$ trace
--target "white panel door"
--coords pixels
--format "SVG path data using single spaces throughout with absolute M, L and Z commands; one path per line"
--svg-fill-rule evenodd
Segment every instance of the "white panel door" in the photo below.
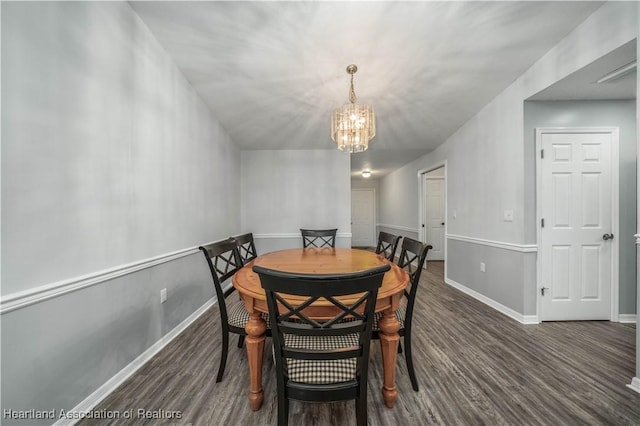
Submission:
M 373 189 L 352 189 L 351 205 L 352 221 L 352 246 L 357 247 L 374 247 L 377 241 L 375 233 L 375 198 Z
M 426 243 L 432 245 L 433 248 L 428 252 L 428 260 L 444 260 L 445 207 L 445 199 L 444 178 L 432 178 L 425 175 L 425 213 L 426 235 Z
M 612 232 L 612 136 L 607 133 L 541 133 L 540 181 L 539 195 L 541 223 L 539 247 L 541 283 L 540 300 L 540 320 L 605 320 L 611 317 L 612 240 L 607 238 Z

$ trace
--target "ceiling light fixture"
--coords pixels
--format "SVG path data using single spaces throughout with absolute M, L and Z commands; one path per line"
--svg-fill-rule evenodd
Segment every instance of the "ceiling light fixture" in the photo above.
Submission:
M 637 66 L 637 62 L 635 60 L 605 75 L 596 81 L 597 84 L 604 83 L 609 83 L 620 78 L 624 77 L 632 72 L 636 71 Z
M 369 105 L 356 103 L 356 97 L 353 82 L 353 76 L 357 71 L 357 65 L 350 64 L 346 69 L 347 73 L 351 75 L 351 81 L 349 95 L 349 103 L 333 111 L 331 127 L 331 137 L 336 143 L 339 150 L 351 153 L 356 153 L 365 151 L 368 147 L 369 142 L 376 134 L 375 114 L 373 108 Z
M 369 178 L 371 176 L 371 172 L 368 170 L 363 170 L 362 173 L 362 177 L 365 178 Z

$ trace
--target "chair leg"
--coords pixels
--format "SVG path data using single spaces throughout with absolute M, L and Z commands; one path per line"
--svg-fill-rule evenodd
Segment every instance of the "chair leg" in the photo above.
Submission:
M 226 364 L 227 355 L 228 349 L 229 334 L 227 331 L 223 331 L 222 336 L 222 346 L 220 363 L 218 372 L 216 382 L 221 382 L 224 372 Z
M 238 342 L 237 344 L 238 348 L 242 348 L 244 343 L 245 337 L 244 335 L 240 334 L 238 336 Z
M 288 426 L 289 408 L 289 402 L 288 398 L 284 397 L 284 395 L 278 395 L 278 426 Z
M 403 352 L 402 346 L 401 342 L 398 342 L 398 348 L 397 353 L 400 354 Z
M 411 334 L 410 332 L 406 332 L 404 339 L 405 343 L 405 356 L 409 375 L 412 385 L 413 390 L 417 392 L 419 388 L 414 368 L 412 357 Z
M 356 411 L 356 418 L 357 426 L 367 426 L 367 395 L 366 390 L 359 396 L 355 399 Z

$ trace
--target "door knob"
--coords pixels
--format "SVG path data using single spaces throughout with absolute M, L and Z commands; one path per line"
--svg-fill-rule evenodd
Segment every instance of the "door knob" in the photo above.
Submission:
M 445 224 L 445 222 L 442 222 L 441 225 L 444 226 Z
M 614 235 L 610 233 L 606 234 L 604 234 L 602 238 L 606 241 L 606 240 L 610 240 L 614 239 Z

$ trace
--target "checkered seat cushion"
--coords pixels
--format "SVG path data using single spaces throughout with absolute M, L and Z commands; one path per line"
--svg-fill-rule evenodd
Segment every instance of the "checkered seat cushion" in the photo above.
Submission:
M 232 326 L 243 328 L 245 327 L 250 318 L 250 315 L 246 309 L 242 300 L 238 299 L 239 300 L 227 300 L 227 307 L 228 323 Z M 270 327 L 269 315 L 263 313 L 262 318 L 267 322 L 267 328 L 271 328 Z
M 405 328 L 406 307 L 406 303 L 401 303 L 398 309 L 396 310 L 395 315 L 396 319 L 399 321 L 401 330 Z M 379 312 L 374 315 L 372 330 L 379 330 L 379 321 L 382 319 L 383 313 Z
M 303 360 L 286 358 L 286 369 L 291 381 L 314 384 L 325 384 L 349 381 L 356 379 L 356 359 L 352 358 L 337 360 Z M 329 350 L 333 349 L 357 346 L 359 345 L 359 339 L 357 334 L 352 334 L 344 336 L 303 336 L 286 334 L 285 337 L 285 346 L 293 348 L 303 348 L 311 350 Z

